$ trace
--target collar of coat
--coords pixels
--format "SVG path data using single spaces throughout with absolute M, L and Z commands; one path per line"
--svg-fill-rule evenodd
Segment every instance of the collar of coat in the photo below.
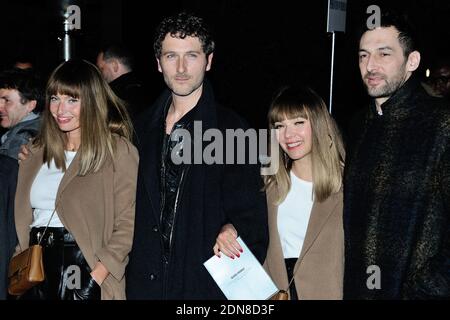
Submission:
M 161 129 L 165 122 L 165 110 L 172 100 L 172 92 L 166 88 L 153 105 L 147 112 L 148 113 L 142 115 L 141 120 L 136 123 L 136 127 L 137 137 L 142 136 L 151 131 L 157 129 Z M 202 121 L 202 126 L 203 130 L 217 127 L 217 120 L 216 103 L 213 91 L 209 82 L 206 78 L 203 83 L 202 94 L 199 100 L 194 108 L 197 109 L 193 117 L 193 121 Z M 148 122 L 144 122 L 149 119 L 152 119 Z
M 371 112 L 371 116 L 375 118 L 382 118 L 386 119 L 389 118 L 398 119 L 403 118 L 409 115 L 414 109 L 417 105 L 415 102 L 415 98 L 419 92 L 423 90 L 420 85 L 420 80 L 416 75 L 412 74 L 410 78 L 385 102 L 381 106 L 383 114 L 380 116 L 377 111 L 375 101 L 375 99 L 372 100 L 370 106 Z

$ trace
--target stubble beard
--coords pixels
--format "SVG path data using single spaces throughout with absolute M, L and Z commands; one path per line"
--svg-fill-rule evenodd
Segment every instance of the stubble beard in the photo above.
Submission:
M 367 91 L 370 97 L 375 98 L 389 98 L 405 83 L 406 79 L 406 73 L 405 71 L 406 67 L 406 63 L 401 66 L 401 67 L 397 73 L 390 79 L 387 79 L 386 75 L 374 73 L 367 73 L 364 77 L 365 79 L 370 76 L 378 76 L 382 78 L 386 83 L 379 87 L 371 87 L 364 81 Z

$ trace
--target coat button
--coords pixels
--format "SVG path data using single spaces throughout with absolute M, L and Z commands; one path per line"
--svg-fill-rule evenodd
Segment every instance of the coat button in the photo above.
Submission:
M 153 232 L 158 232 L 158 228 L 155 224 L 155 226 L 153 226 L 153 229 L 152 227 Z
M 157 279 L 155 278 L 157 278 L 155 274 L 150 274 L 150 280 L 153 281 Z

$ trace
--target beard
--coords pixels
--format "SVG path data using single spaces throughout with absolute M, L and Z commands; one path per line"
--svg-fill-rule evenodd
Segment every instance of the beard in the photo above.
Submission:
M 406 80 L 407 75 L 405 71 L 406 69 L 406 62 L 400 68 L 396 74 L 389 79 L 385 74 L 368 72 L 364 77 L 364 83 L 366 87 L 368 94 L 373 98 L 387 98 L 391 96 L 403 85 Z M 372 87 L 366 82 L 369 77 L 377 77 L 385 81 L 385 84 L 377 87 Z
M 168 76 L 166 77 L 165 75 L 164 79 L 166 83 L 166 84 L 172 92 L 174 94 L 178 96 L 189 96 L 201 86 L 202 86 L 203 82 L 203 77 L 199 78 L 199 79 L 186 76 L 186 78 L 188 82 L 183 85 L 178 84 L 176 80 L 173 79 Z

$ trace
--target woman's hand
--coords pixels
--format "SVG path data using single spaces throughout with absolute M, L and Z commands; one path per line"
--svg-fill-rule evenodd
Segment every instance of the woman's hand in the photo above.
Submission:
M 92 277 L 97 283 L 97 284 L 101 285 L 105 279 L 106 279 L 109 274 L 109 272 L 103 264 L 99 261 L 98 261 L 90 274 Z
M 27 146 L 28 145 L 21 145 L 19 154 L 18 155 L 18 159 L 19 163 L 27 159 L 30 153 L 30 151 Z
M 221 256 L 220 252 L 223 252 L 227 256 L 233 259 L 235 256 L 240 257 L 240 255 L 243 251 L 237 240 L 238 235 L 236 230 L 232 224 L 225 224 L 222 228 L 216 240 L 216 243 L 213 248 L 214 254 L 220 258 Z

